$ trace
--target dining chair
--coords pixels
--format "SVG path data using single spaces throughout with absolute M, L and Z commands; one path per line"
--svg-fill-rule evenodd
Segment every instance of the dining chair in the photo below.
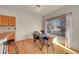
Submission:
M 54 46 L 52 42 L 53 42 L 54 37 L 49 37 L 47 42 L 45 42 L 42 38 L 41 42 L 42 42 L 41 46 L 43 47 L 41 49 L 42 51 L 45 45 L 47 48 L 47 52 L 48 54 L 49 47 L 53 47 L 52 48 L 54 54 Z

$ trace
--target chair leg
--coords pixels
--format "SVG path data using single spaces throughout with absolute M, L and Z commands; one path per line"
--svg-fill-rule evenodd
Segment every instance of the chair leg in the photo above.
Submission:
M 49 45 L 47 45 L 47 53 L 48 55 L 48 51 Z
M 34 38 L 33 45 L 36 46 L 36 40 Z
M 35 42 L 35 38 L 33 41 L 33 45 Z
M 41 41 L 40 40 L 41 46 L 41 51 L 43 49 L 44 45 L 45 44 Z
M 5 54 L 5 45 L 3 45 L 3 54 Z
M 6 41 L 3 45 L 3 54 L 7 54 L 7 46 Z
M 53 51 L 54 53 L 54 48 L 53 44 L 51 44 Z
M 13 42 L 7 46 L 13 46 L 16 54 L 19 54 L 19 51 L 17 47 L 15 42 Z M 8 50 L 9 52 L 9 47 Z
M 19 52 L 19 51 L 17 47 L 15 41 L 13 44 L 17 55 Z
M 9 50 L 12 45 L 13 44 L 8 44 L 8 53 L 9 55 Z

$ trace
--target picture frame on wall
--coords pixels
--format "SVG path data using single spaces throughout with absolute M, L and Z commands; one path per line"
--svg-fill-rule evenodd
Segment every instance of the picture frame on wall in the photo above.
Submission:
M 66 16 L 58 16 L 60 17 L 51 18 L 46 20 L 45 23 L 45 29 L 47 33 L 55 35 L 61 36 L 65 37 L 65 33 L 66 25 Z

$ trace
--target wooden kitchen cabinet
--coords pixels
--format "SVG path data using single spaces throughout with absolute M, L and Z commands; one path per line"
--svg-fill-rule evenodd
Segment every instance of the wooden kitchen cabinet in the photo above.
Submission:
M 1 25 L 1 16 L 0 18 L 0 27 Z
M 8 20 L 6 16 L 0 16 L 0 26 L 8 26 Z
M 0 26 L 4 26 L 15 27 L 16 25 L 16 17 L 10 16 L 0 16 Z
M 14 17 L 9 17 L 9 26 L 14 26 L 15 28 L 16 22 L 16 18 Z

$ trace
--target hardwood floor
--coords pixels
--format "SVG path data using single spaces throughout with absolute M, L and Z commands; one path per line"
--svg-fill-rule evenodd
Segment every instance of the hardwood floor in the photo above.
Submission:
M 53 45 L 54 47 L 54 52 L 51 46 L 48 48 L 48 53 L 47 50 L 47 46 L 43 46 L 45 47 L 41 50 L 40 42 L 38 41 L 37 40 L 36 44 L 37 45 L 33 44 L 33 39 L 24 39 L 26 40 L 17 41 L 16 44 L 17 47 L 19 52 L 18 54 L 67 54 L 65 53 L 70 54 L 78 54 L 79 52 L 76 51 L 72 49 L 69 49 L 60 44 L 59 45 L 54 43 Z M 9 46 L 8 50 L 9 48 L 8 52 L 9 50 L 9 54 L 15 54 L 15 51 L 14 46 Z
M 67 54 L 65 53 L 70 54 L 78 54 L 79 52 L 72 49 L 69 49 L 60 44 L 59 45 L 54 43 L 53 46 L 54 44 L 54 52 L 51 46 L 48 48 L 48 53 L 47 51 L 47 47 L 45 45 L 44 47 L 41 51 L 40 49 L 41 47 L 40 46 L 40 42 L 38 40 L 36 43 L 36 47 L 33 43 L 33 39 L 24 39 L 26 40 L 17 41 L 16 44 L 17 47 L 19 52 L 18 54 Z M 17 54 L 14 52 L 16 52 L 14 48 L 14 46 L 10 46 L 8 47 L 9 51 L 8 49 L 9 53 L 10 54 Z
M 34 43 L 33 45 L 33 39 L 24 39 L 26 40 L 17 41 L 16 44 L 19 51 L 19 54 L 47 54 L 47 47 L 45 45 L 42 51 L 40 49 L 40 44 L 38 40 L 35 47 Z M 48 48 L 48 54 L 64 54 L 65 52 L 64 48 L 62 48 L 59 46 L 54 44 L 54 52 L 51 46 Z M 10 51 L 12 52 L 8 54 L 13 54 L 15 51 L 13 46 L 10 46 L 9 48 L 9 52 Z
M 39 54 L 44 52 L 41 52 L 38 48 L 33 45 L 33 40 L 32 39 L 28 39 L 26 40 L 25 40 L 17 42 L 17 46 L 20 54 Z

